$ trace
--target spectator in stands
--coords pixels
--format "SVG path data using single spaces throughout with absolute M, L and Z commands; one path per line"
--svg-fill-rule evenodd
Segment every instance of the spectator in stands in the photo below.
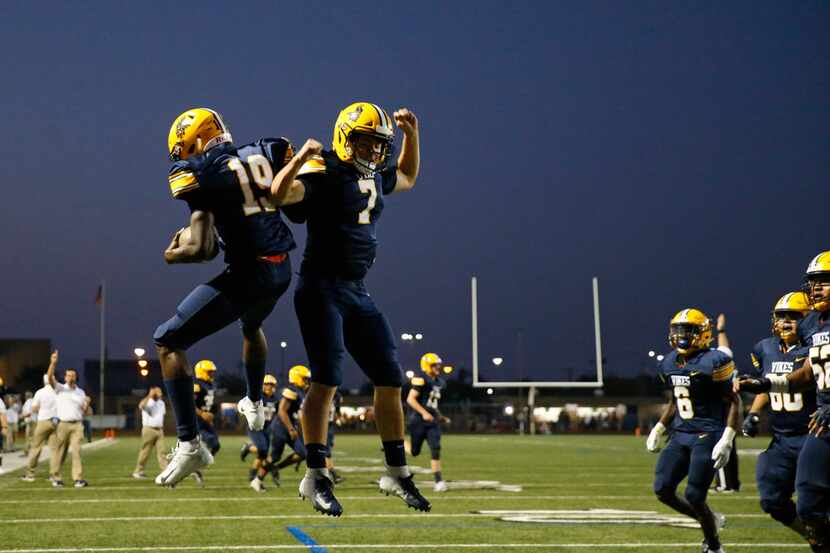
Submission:
M 56 395 L 48 379 L 48 374 L 44 374 L 44 387 L 36 391 L 32 403 L 32 416 L 37 419 L 29 455 L 27 472 L 20 478 L 24 481 L 35 482 L 35 471 L 44 444 L 48 443 L 49 448 L 52 456 L 57 451 L 56 442 L 56 431 L 58 422 L 56 400 Z M 57 357 L 53 356 L 50 366 L 57 361 Z
M 57 429 L 57 450 L 51 458 L 50 469 L 53 487 L 63 487 L 61 476 L 61 470 L 67 447 L 72 459 L 72 477 L 76 488 L 86 487 L 88 483 L 83 479 L 83 472 L 81 454 L 81 442 L 83 438 L 83 427 L 82 420 L 89 407 L 89 399 L 81 388 L 77 384 L 77 372 L 71 368 L 65 370 L 64 383 L 57 382 L 54 375 L 55 364 L 50 364 L 48 374 L 49 382 L 54 389 L 57 397 L 57 413 L 59 421 Z M 58 351 L 52 353 L 52 359 L 57 363 Z
M 139 404 L 142 421 L 142 442 L 136 466 L 132 477 L 138 479 L 147 478 L 144 470 L 147 461 L 154 448 L 161 471 L 166 468 L 168 462 L 163 452 L 163 430 L 166 407 L 162 395 L 161 387 L 151 387 L 148 393 Z
M 36 424 L 36 414 L 32 413 L 33 394 L 28 390 L 24 395 L 25 400 L 21 410 L 21 417 L 22 421 L 25 426 L 25 445 L 23 453 L 23 456 L 28 456 Z

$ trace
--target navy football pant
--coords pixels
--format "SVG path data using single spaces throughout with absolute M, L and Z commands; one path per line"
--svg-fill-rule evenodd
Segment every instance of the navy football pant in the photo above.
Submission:
M 268 456 L 268 455 L 272 440 L 271 432 L 268 430 L 269 424 L 266 423 L 264 430 L 256 431 L 248 430 L 247 434 L 250 440 L 257 449 L 257 458 L 264 461 Z
M 312 381 L 328 386 L 339 386 L 342 381 L 342 361 L 347 350 L 375 386 L 402 387 L 403 379 L 392 329 L 384 315 L 377 308 L 362 281 L 337 279 L 305 274 L 300 276 L 295 293 L 295 308 L 310 364 Z
M 218 434 L 213 426 L 200 418 L 197 418 L 197 427 L 200 437 L 212 454 L 216 454 L 220 448 L 220 444 Z
M 441 431 L 440 426 L 436 423 L 425 423 L 419 415 L 415 415 L 415 417 L 410 423 L 409 427 L 411 442 L 411 456 L 416 457 L 420 454 L 424 440 L 426 440 L 430 449 L 432 460 L 440 460 L 441 440 Z
M 186 350 L 203 338 L 217 332 L 235 321 L 240 320 L 243 331 L 246 335 L 260 328 L 263 322 L 271 312 L 282 294 L 288 289 L 291 277 L 290 260 L 287 256 L 282 263 L 259 261 L 230 265 L 218 276 L 206 284 L 199 285 L 182 301 L 173 317 L 158 327 L 154 334 L 155 345 L 177 350 Z
M 799 455 L 796 474 L 797 506 L 798 515 L 805 523 L 815 525 L 819 524 L 826 525 L 827 518 L 830 513 L 830 441 L 824 438 L 817 438 L 808 434 Z
M 789 527 L 796 518 L 796 508 L 792 498 L 795 488 L 796 470 L 799 454 L 806 439 L 806 435 L 789 436 L 781 435 L 775 435 L 766 450 L 760 454 L 756 467 L 756 477 L 762 510 Z
M 654 493 L 659 496 L 674 493 L 681 481 L 688 476 L 685 498 L 692 505 L 705 503 L 709 487 L 715 474 L 714 463 L 711 457 L 712 450 L 722 432 L 712 432 L 703 434 L 680 432 L 674 432 L 666 447 L 660 455 L 655 470 Z
M 272 460 L 276 463 L 282 456 L 285 446 L 288 445 L 296 453 L 300 456 L 301 460 L 306 458 L 307 454 L 301 431 L 296 440 L 292 440 L 287 430 L 282 424 L 278 423 L 273 426 L 273 433 L 271 438 L 272 454 Z

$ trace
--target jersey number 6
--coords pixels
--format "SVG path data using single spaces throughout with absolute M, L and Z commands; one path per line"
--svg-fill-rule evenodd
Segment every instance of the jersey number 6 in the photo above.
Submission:
M 686 420 L 694 418 L 694 413 L 692 401 L 691 401 L 688 387 L 684 386 L 674 386 L 674 394 L 677 399 L 677 406 L 678 412 L 681 418 Z

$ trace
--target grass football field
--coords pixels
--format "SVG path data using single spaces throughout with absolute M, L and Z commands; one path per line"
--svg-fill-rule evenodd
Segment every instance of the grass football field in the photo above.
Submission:
M 442 494 L 432 493 L 429 473 L 415 476 L 434 505 L 430 514 L 414 513 L 397 498 L 380 495 L 374 483 L 382 468 L 382 454 L 375 436 L 339 435 L 334 459 L 347 479 L 336 490 L 346 512 L 337 520 L 319 515 L 296 496 L 300 474 L 290 468 L 282 473 L 282 486 L 258 495 L 247 486 L 247 466 L 237 456 L 243 436 L 225 436 L 216 463 L 206 473 L 206 486 L 200 489 L 190 478 L 173 490 L 159 489 L 151 482 L 131 479 L 138 447 L 138 438 L 119 438 L 111 445 L 84 452 L 85 476 L 91 486 L 85 489 L 53 489 L 46 480 L 46 465 L 40 464 L 36 483 L 20 482 L 21 471 L 0 477 L 0 552 L 167 551 L 441 551 L 488 552 L 499 551 L 699 552 L 702 536 L 698 529 L 669 526 L 667 522 L 684 522 L 657 502 L 650 490 L 656 456 L 645 451 L 643 438 L 615 436 L 542 436 L 444 435 L 444 476 L 457 486 Z M 760 512 L 754 476 L 756 457 L 745 450 L 765 448 L 767 439 L 740 439 L 742 491 L 736 494 L 710 494 L 710 505 L 727 515 L 727 525 L 721 535 L 726 551 L 808 551 L 798 537 Z M 426 469 L 429 452 L 409 461 Z M 147 474 L 156 474 L 155 460 L 151 459 Z M 69 484 L 68 461 L 63 476 Z

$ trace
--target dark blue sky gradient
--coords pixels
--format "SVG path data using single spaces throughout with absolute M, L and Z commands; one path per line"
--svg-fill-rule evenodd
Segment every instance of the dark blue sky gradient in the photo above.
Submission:
M 606 357 L 611 372 L 633 374 L 647 364 L 645 351 L 666 347 L 667 320 L 678 309 L 695 304 L 711 315 L 726 311 L 739 361 L 768 330 L 768 312 L 777 297 L 797 287 L 809 258 L 830 246 L 825 233 L 828 172 L 828 70 L 830 7 L 818 2 L 673 3 L 659 2 L 419 2 L 412 7 L 386 3 L 273 2 L 180 4 L 100 2 L 87 4 L 4 3 L 0 9 L 0 52 L 4 74 L 0 95 L 3 200 L 1 216 L 0 337 L 50 337 L 71 365 L 98 354 L 98 330 L 94 294 L 101 277 L 109 284 L 110 356 L 128 357 L 134 345 L 150 346 L 154 327 L 171 315 L 177 302 L 196 284 L 220 272 L 220 264 L 167 267 L 161 257 L 170 235 L 187 221 L 187 206 L 170 198 L 166 182 L 166 133 L 173 118 L 187 107 L 210 106 L 223 113 L 238 143 L 281 134 L 299 145 L 310 135 L 329 145 L 336 112 L 353 100 L 368 99 L 391 109 L 407 105 L 421 117 L 422 172 L 415 192 L 390 198 L 379 229 L 380 253 L 367 283 L 397 331 L 423 330 L 426 347 L 459 364 L 470 363 L 469 276 L 481 278 L 481 356 L 504 355 L 509 370 L 524 362 L 525 372 L 539 379 L 564 379 L 563 366 L 583 370 L 593 356 L 590 276 L 600 276 Z M 289 293 L 266 324 L 272 347 L 287 339 L 289 363 L 305 361 Z M 225 368 L 239 362 L 239 330 L 230 328 L 194 347 L 192 358 L 209 357 Z M 361 382 L 357 368 L 348 368 L 348 384 Z M 517 354 L 518 331 L 523 334 L 524 354 Z M 411 362 L 417 353 L 403 348 L 404 361 Z M 278 370 L 277 351 L 268 365 Z M 305 230 L 293 227 L 301 244 Z

